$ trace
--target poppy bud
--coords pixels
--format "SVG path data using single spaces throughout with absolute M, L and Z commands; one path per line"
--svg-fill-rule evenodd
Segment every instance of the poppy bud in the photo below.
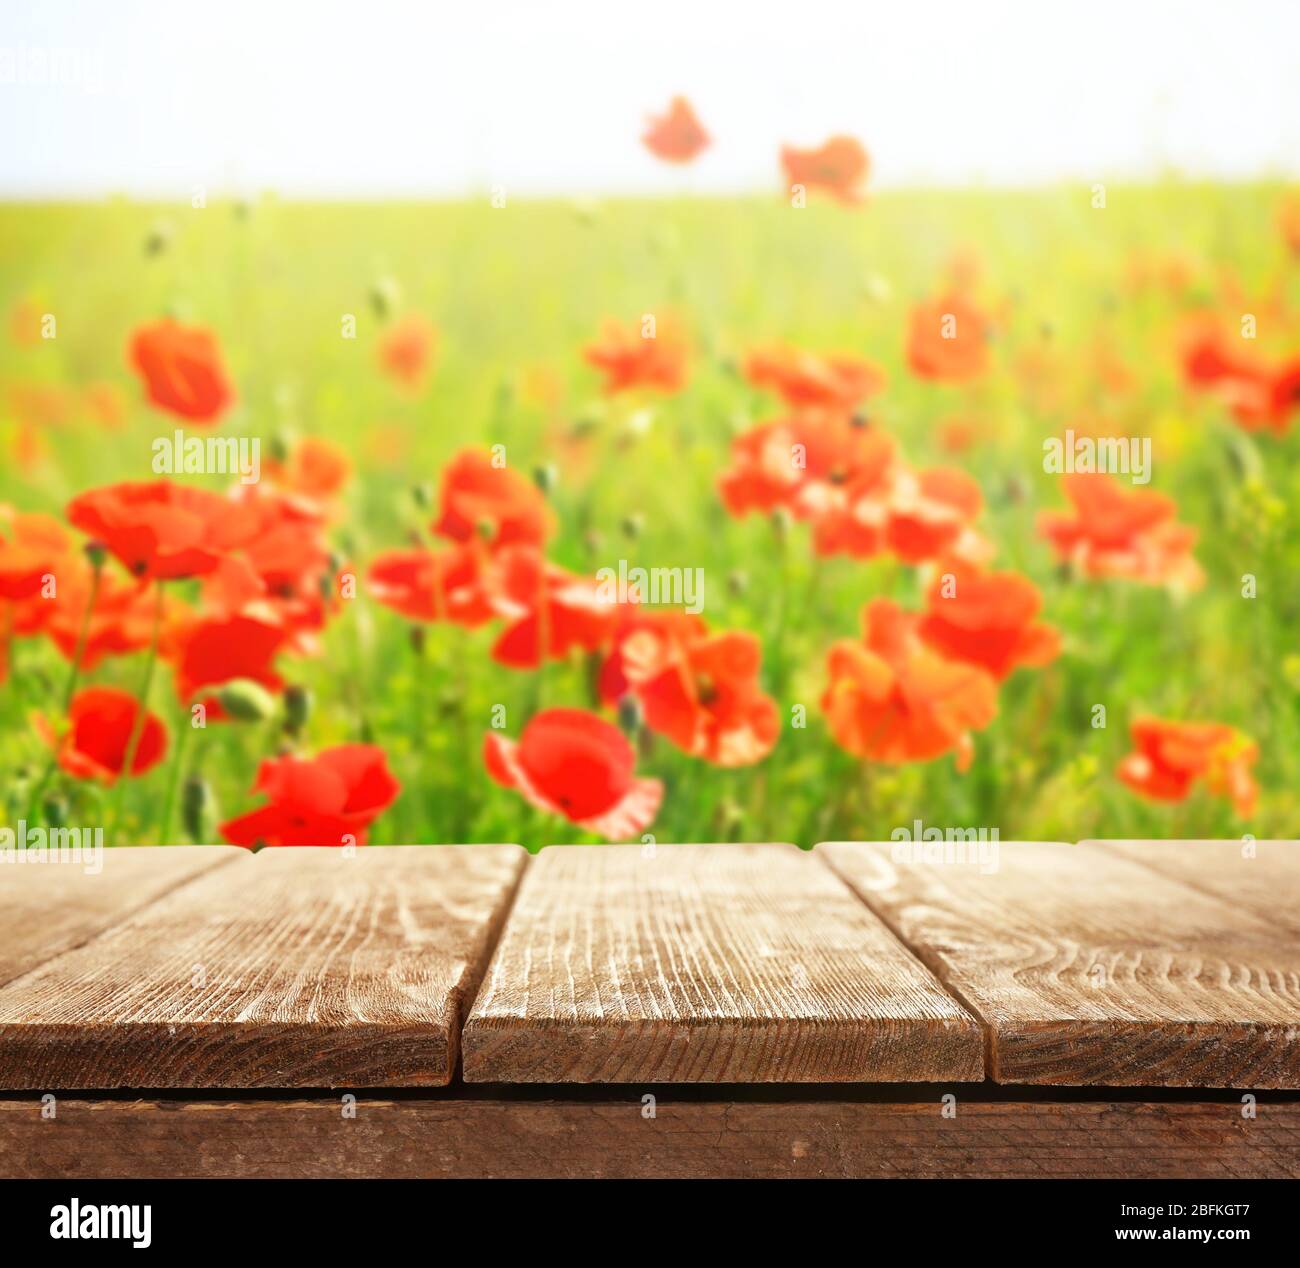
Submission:
M 43 803 L 42 809 L 45 822 L 51 828 L 61 828 L 67 825 L 68 803 L 61 793 L 53 793 L 46 797 Z
M 625 516 L 621 522 L 621 530 L 628 539 L 637 539 L 644 530 L 644 518 L 639 512 L 634 512 Z
M 401 292 L 397 282 L 392 277 L 381 277 L 370 286 L 369 300 L 373 310 L 380 320 L 384 320 L 401 305 Z
M 292 442 L 289 433 L 283 430 L 278 430 L 271 436 L 269 446 L 270 456 L 275 463 L 282 464 L 288 461 Z
M 257 682 L 247 679 L 236 679 L 222 687 L 216 696 L 224 712 L 233 720 L 250 722 L 265 721 L 274 715 L 276 707 L 275 697 Z
M 727 583 L 730 593 L 734 596 L 742 596 L 748 589 L 748 576 L 743 570 L 733 570 L 728 575 Z
M 617 710 L 619 727 L 628 734 L 635 734 L 643 724 L 643 709 L 637 697 L 629 692 L 620 698 Z
M 307 688 L 297 684 L 288 687 L 284 695 L 286 718 L 286 730 L 295 735 L 299 734 L 310 719 L 314 702 L 312 694 Z
M 740 828 L 745 819 L 745 811 L 737 802 L 730 798 L 726 798 L 720 805 L 718 811 L 718 818 L 723 832 L 728 835 Z
M 433 500 L 432 486 L 427 482 L 419 482 L 412 486 L 411 492 L 412 500 L 418 509 L 427 510 L 432 506 Z
M 157 221 L 151 228 L 146 236 L 144 248 L 146 256 L 156 256 L 162 254 L 170 244 L 172 236 L 171 225 L 165 221 Z
M 784 540 L 788 534 L 792 521 L 789 511 L 783 507 L 778 507 L 771 513 L 771 520 L 774 532 L 778 540 Z
M 102 567 L 107 557 L 107 549 L 103 543 L 97 540 L 90 540 L 84 547 L 84 552 L 87 558 L 94 568 L 98 569 Z
M 555 487 L 558 482 L 558 471 L 554 464 L 540 464 L 534 469 L 533 477 L 536 487 L 544 494 L 549 494 Z
M 411 647 L 417 655 L 422 655 L 425 649 L 427 638 L 426 628 L 422 625 L 414 624 L 409 628 L 409 639 Z
M 210 842 L 215 833 L 217 810 L 215 797 L 209 784 L 199 776 L 193 775 L 186 779 L 182 793 L 182 822 L 191 843 L 202 844 Z

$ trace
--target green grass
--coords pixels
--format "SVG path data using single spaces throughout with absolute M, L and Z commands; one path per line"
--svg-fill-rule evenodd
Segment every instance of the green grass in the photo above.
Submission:
M 174 425 L 146 407 L 122 360 L 134 325 L 168 310 L 216 329 L 241 397 L 223 431 L 237 435 L 320 432 L 344 444 L 357 466 L 335 542 L 359 567 L 428 518 L 410 494 L 462 446 L 505 443 L 512 467 L 556 463 L 557 561 L 583 572 L 618 563 L 704 568 L 710 624 L 756 631 L 765 643 L 765 681 L 788 721 L 793 704 L 808 706 L 807 729 L 785 728 L 773 756 L 753 768 L 722 772 L 658 743 L 640 768 L 665 780 L 668 794 L 653 831 L 660 840 L 885 838 L 896 825 L 985 826 L 1010 839 L 1294 833 L 1300 801 L 1300 708 L 1298 704 L 1300 435 L 1247 437 L 1210 401 L 1190 401 L 1179 386 L 1171 338 L 1183 309 L 1214 298 L 1224 265 L 1256 296 L 1283 280 L 1292 312 L 1300 306 L 1300 270 L 1288 265 L 1273 223 L 1276 187 L 1168 185 L 1109 189 L 1106 210 L 1092 209 L 1088 190 L 886 194 L 857 212 L 762 199 L 608 202 L 588 216 L 563 203 L 299 205 L 264 199 L 252 207 L 0 206 L 0 303 L 29 299 L 58 318 L 58 338 L 32 348 L 0 343 L 0 383 L 119 381 L 132 404 L 128 428 L 110 436 L 87 422 L 49 433 L 50 459 L 25 472 L 10 459 L 16 422 L 0 394 L 0 502 L 57 513 L 77 490 L 118 479 L 149 479 L 150 441 Z M 1045 591 L 1045 617 L 1065 633 L 1065 653 L 1047 670 L 1021 671 L 1002 687 L 999 719 L 976 739 L 975 767 L 960 777 L 949 756 L 925 765 L 864 767 L 832 743 L 817 710 L 829 643 L 857 633 L 862 603 L 880 593 L 916 600 L 915 571 L 886 561 L 814 560 L 801 526 L 782 545 L 764 519 L 728 520 L 714 491 L 733 433 L 779 409 L 735 375 L 732 357 L 771 340 L 870 356 L 891 376 L 872 413 L 916 464 L 956 461 L 980 480 L 998 565 L 1023 570 Z M 364 737 L 384 746 L 405 791 L 372 832 L 374 842 L 520 841 L 530 846 L 582 838 L 485 778 L 478 750 L 494 704 L 505 703 L 514 736 L 536 706 L 589 703 L 583 665 L 550 665 L 542 676 L 513 674 L 488 659 L 492 633 L 431 626 L 422 660 L 398 615 L 359 599 L 329 628 L 320 660 L 286 662 L 286 675 L 316 693 L 308 749 Z M 1154 441 L 1155 487 L 1177 498 L 1182 519 L 1198 526 L 1206 588 L 1180 602 L 1159 589 L 1067 579 L 1033 530 L 1038 509 L 1064 504 L 1054 478 L 1042 471 L 1042 441 L 1089 412 Z M 1231 722 L 1259 741 L 1260 808 L 1248 824 L 1203 792 L 1175 808 L 1142 802 L 1113 778 L 1134 714 Z M 971 389 L 928 385 L 907 374 L 902 347 L 910 304 L 937 289 L 951 253 L 968 245 L 980 254 L 980 298 L 1000 314 L 995 371 Z M 603 320 L 673 312 L 685 319 L 697 345 L 689 389 L 667 400 L 604 402 L 579 353 Z M 15 822 L 45 758 L 29 714 L 55 710 L 66 666 L 43 641 L 18 643 L 13 676 L 0 691 L 3 822 Z M 405 399 L 376 371 L 370 289 L 383 276 L 400 284 L 403 309 L 426 313 L 441 331 L 437 371 L 422 397 Z M 224 816 L 244 811 L 266 729 L 216 725 L 191 737 L 188 758 L 214 787 Z M 1186 293 L 1133 293 L 1124 283 L 1133 254 L 1186 257 L 1192 274 Z M 1112 398 L 1090 371 L 1089 346 L 1104 329 L 1138 380 L 1132 392 Z M 141 840 L 167 787 L 165 766 L 128 788 L 124 834 Z M 983 419 L 991 436 L 954 461 L 941 451 L 938 424 L 958 413 Z M 1054 400 L 1035 399 L 1010 368 L 1030 352 L 1060 359 Z M 74 822 L 102 823 L 99 792 L 65 785 Z M 158 674 L 151 701 L 175 733 L 180 716 L 167 673 Z M 563 403 L 551 411 L 528 385 L 538 369 L 556 376 Z M 105 664 L 96 678 L 136 686 L 140 657 Z M 580 464 L 560 442 L 580 419 L 590 428 Z M 169 230 L 166 250 L 147 255 L 146 236 L 160 222 Z M 654 419 L 643 434 L 628 429 L 628 416 L 648 406 Z M 344 313 L 357 315 L 358 338 L 339 337 Z M 1258 576 L 1258 598 L 1240 597 L 1245 572 Z M 1091 708 L 1106 705 L 1108 727 L 1092 729 Z M 621 528 L 634 513 L 645 527 L 634 541 Z

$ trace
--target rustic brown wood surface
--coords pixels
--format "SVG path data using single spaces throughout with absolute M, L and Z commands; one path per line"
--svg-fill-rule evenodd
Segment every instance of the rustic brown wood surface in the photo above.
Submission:
M 446 1084 L 455 1066 L 459 1025 L 527 857 L 518 846 L 335 850 L 265 850 L 202 874 L 128 917 L 86 945 L 58 956 L 0 989 L 0 1088 L 417 1086 Z
M 809 1099 L 766 1101 L 730 1091 L 704 1100 L 675 1099 L 671 1089 L 661 1089 L 651 1118 L 640 1091 L 585 1101 L 503 1095 L 469 1098 L 465 1090 L 394 1100 L 362 1096 L 349 1108 L 337 1097 L 306 1100 L 173 1101 L 60 1099 L 44 1106 L 35 1098 L 0 1100 L 0 1177 L 256 1177 L 260 1178 L 589 1177 L 763 1177 L 1300 1178 L 1300 1103 L 1260 1101 L 1251 1120 L 1238 1100 L 1191 1102 L 1120 1100 L 982 1102 L 959 1095 L 944 1118 L 939 1094 L 906 1088 L 907 1100 L 894 1102 L 833 1087 Z
M 1300 938 L 1300 841 L 1247 841 L 1237 839 L 1208 841 L 1090 841 L 1084 843 L 1136 861 L 1165 876 L 1254 913 L 1293 938 Z
M 200 873 L 246 854 L 231 846 L 201 847 L 103 849 L 98 856 L 102 867 L 95 872 L 94 856 L 59 862 L 17 862 L 0 866 L 0 986 L 54 957 L 84 943 Z
M 997 869 L 987 874 L 972 864 L 897 861 L 889 844 L 835 844 L 819 846 L 816 853 L 841 874 L 989 1027 L 990 1076 L 1000 1082 L 1268 1088 L 1300 1088 L 1300 945 L 1284 924 L 1166 877 L 1149 867 L 1095 847 L 1001 842 Z
M 830 871 L 790 845 L 659 846 L 650 858 L 637 846 L 547 848 L 532 862 L 464 1030 L 464 1077 L 478 1082 L 718 1082 L 981 1079 L 983 1072 L 983 1031 Z

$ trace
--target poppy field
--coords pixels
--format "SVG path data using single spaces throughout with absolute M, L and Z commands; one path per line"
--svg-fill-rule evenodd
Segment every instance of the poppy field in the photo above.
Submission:
M 110 845 L 223 841 L 244 845 L 495 842 L 889 839 L 897 829 L 984 830 L 1008 838 L 1294 836 L 1300 801 L 1300 196 L 1274 183 L 1071 186 L 1032 191 L 865 192 L 866 157 L 842 141 L 783 160 L 792 196 L 534 201 L 490 194 L 447 203 L 137 202 L 0 206 L 0 824 L 103 828 Z M 698 123 L 663 119 L 669 149 Z

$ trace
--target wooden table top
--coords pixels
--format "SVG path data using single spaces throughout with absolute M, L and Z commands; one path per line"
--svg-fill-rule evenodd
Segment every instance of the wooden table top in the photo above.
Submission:
M 105 851 L 99 875 L 70 864 L 0 864 L 0 1087 L 8 1090 L 433 1087 L 450 1083 L 459 1063 L 466 1084 L 978 1083 L 1264 1089 L 1300 1089 L 1300 842 L 1178 842 L 991 843 L 964 861 L 961 843 L 832 843 L 806 853 L 784 845 L 553 847 L 532 858 L 517 846 L 373 847 L 357 851 L 182 848 Z

